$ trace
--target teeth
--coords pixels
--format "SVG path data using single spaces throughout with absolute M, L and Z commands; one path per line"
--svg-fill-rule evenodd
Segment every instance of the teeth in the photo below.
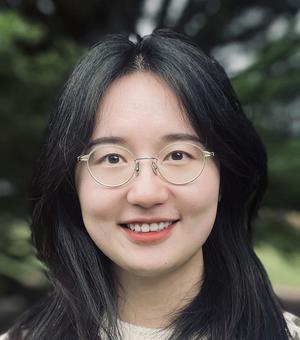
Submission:
M 150 225 L 148 224 L 143 224 L 141 228 L 141 231 L 144 232 L 149 232 L 150 228 Z
M 159 223 L 158 227 L 160 231 L 161 230 L 169 226 L 170 225 L 169 222 L 166 226 L 164 222 L 160 222 L 162 223 Z
M 134 225 L 134 231 L 141 232 L 141 226 L 139 225 Z
M 142 232 L 146 233 L 150 231 L 158 231 L 162 230 L 166 228 L 174 222 L 170 221 L 169 222 L 165 222 L 146 224 L 147 223 L 139 224 L 129 224 L 128 226 L 132 231 L 137 232 Z
M 156 223 L 151 223 L 150 226 L 150 231 L 157 231 L 158 229 L 158 224 Z

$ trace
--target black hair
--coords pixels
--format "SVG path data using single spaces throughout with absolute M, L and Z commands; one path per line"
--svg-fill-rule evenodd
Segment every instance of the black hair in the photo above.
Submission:
M 251 242 L 251 228 L 267 185 L 267 159 L 264 147 L 252 124 L 247 118 L 224 70 L 215 60 L 202 53 L 198 47 L 186 37 L 165 29 L 159 29 L 133 43 L 126 35 L 107 35 L 86 54 L 76 67 L 66 84 L 49 121 L 47 136 L 34 175 L 31 194 L 32 206 L 32 238 L 39 258 L 48 268 L 47 274 L 52 285 L 52 291 L 44 301 L 25 314 L 11 330 L 11 339 L 17 339 L 23 331 L 24 339 L 42 340 L 51 339 L 94 340 L 99 338 L 99 329 L 111 340 L 118 339 L 117 316 L 117 291 L 110 261 L 92 241 L 84 226 L 74 182 L 74 173 L 78 155 L 82 154 L 91 137 L 94 128 L 96 111 L 107 88 L 118 78 L 134 72 L 152 72 L 164 80 L 177 95 L 189 121 L 200 138 L 205 139 L 207 148 L 214 151 L 220 165 L 221 197 L 213 229 L 203 248 L 204 264 L 204 276 L 201 289 L 191 302 L 175 314 L 169 327 L 172 331 L 171 340 L 200 339 L 204 336 L 212 340 L 260 340 L 265 339 L 287 340 L 289 333 L 279 304 L 263 267 L 253 250 Z

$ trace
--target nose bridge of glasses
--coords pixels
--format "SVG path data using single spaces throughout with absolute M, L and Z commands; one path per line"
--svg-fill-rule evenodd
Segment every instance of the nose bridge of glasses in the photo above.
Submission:
M 152 160 L 151 165 L 152 170 L 156 176 L 157 174 L 157 170 L 158 168 L 156 162 L 157 164 L 158 159 L 155 157 L 142 157 L 135 159 L 135 169 L 136 175 L 139 175 L 140 169 L 140 161 L 143 160 Z

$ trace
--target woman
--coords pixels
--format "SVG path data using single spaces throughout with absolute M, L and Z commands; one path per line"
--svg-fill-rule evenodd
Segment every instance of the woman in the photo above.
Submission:
M 70 77 L 50 120 L 46 142 L 37 166 L 32 189 L 32 236 L 40 260 L 46 264 L 53 290 L 46 300 L 23 316 L 10 332 L 11 339 L 198 339 L 259 339 L 290 339 L 287 322 L 292 316 L 282 311 L 270 284 L 266 273 L 252 249 L 250 237 L 252 224 L 266 187 L 267 179 L 267 163 L 265 150 L 256 132 L 246 117 L 225 73 L 218 63 L 206 56 L 186 38 L 167 30 L 158 30 L 134 43 L 120 34 L 106 37 L 83 58 Z M 290 325 L 290 331 L 295 332 L 296 326 Z

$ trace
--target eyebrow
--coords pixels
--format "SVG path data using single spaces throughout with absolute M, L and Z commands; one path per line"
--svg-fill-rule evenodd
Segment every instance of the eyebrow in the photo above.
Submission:
M 186 133 L 177 133 L 173 134 L 163 135 L 162 140 L 166 142 L 184 141 L 190 141 L 198 143 L 201 143 L 200 139 L 198 136 Z
M 126 144 L 126 140 L 124 138 L 115 136 L 103 136 L 105 137 L 100 137 L 93 140 L 89 142 L 87 148 L 88 146 L 88 150 L 89 149 L 96 145 L 105 144 Z
M 201 143 L 201 141 L 199 137 L 191 134 L 185 133 L 176 133 L 172 134 L 169 134 L 165 135 L 161 138 L 163 142 L 167 142 L 186 141 L 191 141 L 197 143 Z M 105 137 L 100 137 L 90 141 L 87 147 L 89 149 L 96 145 L 105 144 L 125 144 L 127 143 L 126 139 L 123 138 L 118 136 L 103 136 Z

